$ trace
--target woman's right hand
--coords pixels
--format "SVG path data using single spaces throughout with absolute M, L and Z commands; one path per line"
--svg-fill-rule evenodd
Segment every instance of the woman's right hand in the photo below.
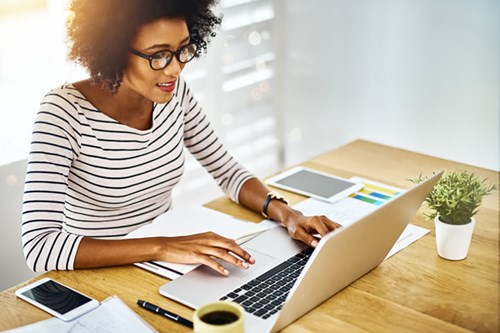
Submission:
M 174 263 L 191 264 L 203 264 L 224 275 L 228 275 L 229 271 L 221 264 L 214 259 L 217 258 L 242 268 L 246 269 L 255 262 L 251 255 L 239 246 L 234 240 L 224 237 L 212 232 L 205 232 L 205 233 L 176 237 L 157 237 L 156 240 L 159 245 L 158 256 L 158 260 Z

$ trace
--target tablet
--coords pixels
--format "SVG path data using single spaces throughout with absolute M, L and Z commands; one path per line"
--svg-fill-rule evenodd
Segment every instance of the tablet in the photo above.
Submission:
M 311 197 L 332 202 L 334 202 L 358 191 L 363 188 L 363 184 L 356 183 L 351 181 L 312 169 L 301 167 L 296 167 L 265 180 L 266 184 Z

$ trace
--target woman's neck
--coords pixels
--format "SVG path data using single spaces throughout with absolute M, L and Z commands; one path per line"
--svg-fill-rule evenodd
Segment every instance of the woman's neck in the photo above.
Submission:
M 111 118 L 127 126 L 140 130 L 146 130 L 152 127 L 153 102 L 140 95 L 135 92 L 131 91 L 125 87 L 121 87 L 116 94 L 112 94 L 108 88 L 98 84 L 92 84 L 89 80 L 85 80 L 74 83 L 73 86 L 80 91 L 89 102 L 102 112 Z

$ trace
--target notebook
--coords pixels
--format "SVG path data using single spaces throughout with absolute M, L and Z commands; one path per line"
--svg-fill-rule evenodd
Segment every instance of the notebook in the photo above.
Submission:
M 231 274 L 224 277 L 205 266 L 201 266 L 179 278 L 160 287 L 160 294 L 193 308 L 197 308 L 204 304 L 221 299 L 231 299 L 239 302 L 238 297 L 245 295 L 244 289 L 268 276 L 269 271 L 285 262 L 297 260 L 296 255 L 304 251 L 303 255 L 307 257 L 310 250 L 310 258 L 304 260 L 304 267 L 291 273 L 295 281 L 283 283 L 279 280 L 258 292 L 243 300 L 242 304 L 246 310 L 245 323 L 246 332 L 259 332 L 278 331 L 297 319 L 380 264 L 389 252 L 434 185 L 442 175 L 441 171 L 424 182 L 386 202 L 348 226 L 337 229 L 321 239 L 317 247 L 312 251 L 302 243 L 291 239 L 288 235 L 286 229 L 281 227 L 268 229 L 241 246 L 255 258 L 256 263 L 248 270 L 226 265 Z M 251 310 L 252 304 L 261 302 L 271 306 L 273 301 L 279 304 L 271 310 L 257 312 Z M 281 290 L 279 295 L 272 289 L 273 285 Z M 288 265 L 282 272 L 287 272 Z

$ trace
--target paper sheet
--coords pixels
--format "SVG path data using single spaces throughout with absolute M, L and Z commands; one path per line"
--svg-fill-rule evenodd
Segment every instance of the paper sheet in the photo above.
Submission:
M 158 332 L 148 324 L 131 309 L 117 296 L 113 296 L 103 301 L 99 307 L 69 322 L 63 321 L 55 317 L 8 331 L 10 333 L 88 333 L 92 332 L 107 333 L 113 333 L 118 332 L 125 333 L 148 332 Z

